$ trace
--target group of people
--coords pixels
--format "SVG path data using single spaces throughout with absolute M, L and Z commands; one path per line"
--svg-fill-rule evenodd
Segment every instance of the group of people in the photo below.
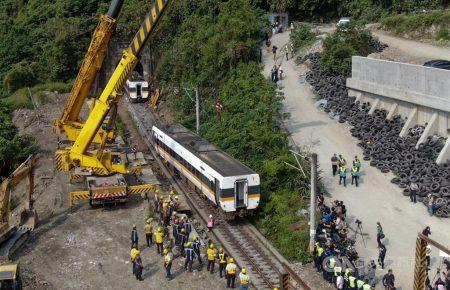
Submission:
M 331 158 L 332 172 L 333 176 L 339 175 L 339 185 L 343 184 L 346 188 L 346 181 L 348 169 L 347 168 L 347 162 L 345 158 L 340 154 L 334 154 Z M 350 168 L 351 178 L 351 184 L 357 187 L 359 186 L 360 170 L 362 165 L 360 160 L 357 155 L 352 162 L 352 166 Z
M 192 236 L 193 228 L 189 219 L 185 215 L 180 215 L 175 211 L 177 198 L 172 192 L 167 199 L 163 199 L 155 194 L 154 209 L 155 216 L 159 216 L 160 225 L 155 232 L 153 230 L 152 219 L 147 220 L 144 229 L 146 240 L 146 246 L 151 247 L 156 244 L 157 253 L 163 256 L 163 263 L 166 273 L 166 278 L 171 281 L 172 277 L 171 270 L 174 259 L 180 257 L 184 258 L 184 271 L 193 272 L 193 264 L 196 259 L 200 267 L 203 265 L 202 256 L 207 262 L 207 271 L 213 275 L 216 261 L 219 265 L 219 278 L 226 277 L 227 288 L 235 288 L 236 278 L 239 278 L 239 289 L 244 290 L 248 289 L 250 284 L 250 278 L 245 267 L 239 271 L 234 259 L 226 254 L 223 248 L 216 249 L 215 245 L 209 240 L 204 255 L 202 253 L 202 244 L 198 236 Z M 137 280 L 142 281 L 143 264 L 139 247 L 139 240 L 136 225 L 133 224 L 131 234 L 131 247 L 130 258 L 132 265 L 132 271 Z M 211 214 L 208 218 L 208 230 L 212 229 L 214 225 L 214 219 Z M 166 217 L 170 214 L 169 218 Z
M 278 81 L 283 79 L 283 72 L 282 67 L 275 64 L 271 70 L 271 80 L 275 83 L 279 82 Z
M 386 248 L 381 241 L 385 237 L 380 223 L 377 223 L 377 237 L 379 252 L 378 265 L 372 259 L 366 267 L 363 261 L 361 261 L 355 248 L 356 232 L 354 237 L 350 237 L 348 231 L 348 225 L 346 222 L 346 207 L 342 201 L 335 200 L 330 207 L 324 204 L 323 196 L 319 195 L 318 200 L 318 206 L 322 217 L 316 229 L 316 236 L 314 252 L 313 251 L 314 263 L 317 271 L 321 271 L 325 280 L 334 284 L 337 289 L 368 290 L 374 288 L 376 283 L 376 270 L 378 266 L 384 270 L 384 261 L 386 254 Z M 389 290 L 394 289 L 395 278 L 391 269 L 384 276 L 382 280 L 384 286 Z M 359 227 L 361 222 L 357 220 L 357 227 Z

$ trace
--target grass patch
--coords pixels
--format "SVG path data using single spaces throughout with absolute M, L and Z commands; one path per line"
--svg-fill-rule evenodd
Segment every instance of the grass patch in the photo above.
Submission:
M 52 83 L 46 83 L 37 85 L 31 88 L 22 88 L 16 91 L 11 95 L 1 100 L 5 104 L 13 110 L 20 108 L 25 108 L 32 109 L 33 105 L 30 98 L 30 93 L 32 94 L 35 101 L 42 103 L 47 100 L 47 95 L 43 92 L 48 91 L 62 93 L 66 93 L 71 90 L 72 84 L 70 83 L 64 83 L 54 82 Z
M 308 24 L 303 24 L 296 26 L 292 32 L 291 30 L 290 39 L 290 40 L 293 45 L 295 51 L 297 51 L 304 47 L 313 43 L 316 37 L 315 32 L 314 34 L 311 30 L 311 26 Z
M 431 39 L 444 40 L 450 40 L 450 11 L 434 11 L 429 13 L 417 14 L 412 14 L 408 15 L 404 14 L 397 15 L 384 18 L 381 22 L 382 28 L 398 35 L 407 36 L 413 38 L 421 38 L 426 37 Z

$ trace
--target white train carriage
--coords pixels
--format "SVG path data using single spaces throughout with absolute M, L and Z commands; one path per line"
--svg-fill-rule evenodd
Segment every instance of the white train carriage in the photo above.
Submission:
M 160 156 L 172 165 L 212 202 L 217 205 L 228 215 L 237 215 L 242 216 L 247 215 L 252 211 L 257 208 L 260 200 L 260 180 L 259 175 L 218 148 L 209 143 L 179 124 L 158 128 L 153 125 L 152 132 L 155 146 Z
M 149 96 L 149 83 L 146 81 L 144 79 L 139 73 L 135 72 L 133 72 L 129 79 L 126 81 L 125 92 L 126 95 L 130 101 L 131 102 L 143 102 L 148 100 Z

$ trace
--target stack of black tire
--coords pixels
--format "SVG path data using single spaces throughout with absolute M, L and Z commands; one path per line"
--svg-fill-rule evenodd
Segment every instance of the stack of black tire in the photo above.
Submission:
M 367 115 L 370 108 L 370 103 L 363 103 L 355 102 L 355 97 L 349 97 L 346 88 L 346 79 L 348 75 L 341 73 L 334 73 L 322 70 L 319 65 L 320 53 L 313 53 L 302 60 L 309 59 L 310 63 L 310 69 L 305 78 L 314 88 L 320 99 L 325 99 L 327 102 L 323 110 L 342 123 L 347 122 L 354 127 L 350 130 L 353 136 L 361 141 L 357 144 L 363 149 L 364 160 L 370 161 L 370 165 L 376 167 L 384 173 L 392 172 L 397 176 L 390 181 L 403 188 L 403 195 L 409 196 L 409 186 L 411 182 L 416 182 L 419 186 L 418 201 L 427 204 L 427 194 L 435 195 L 435 215 L 439 217 L 450 217 L 450 163 L 437 165 L 435 161 L 445 142 L 445 138 L 438 136 L 430 136 L 417 150 L 415 147 L 424 129 L 422 125 L 410 129 L 406 137 L 398 137 L 405 121 L 398 114 L 390 120 L 386 120 L 387 110 L 375 110 L 372 115 Z

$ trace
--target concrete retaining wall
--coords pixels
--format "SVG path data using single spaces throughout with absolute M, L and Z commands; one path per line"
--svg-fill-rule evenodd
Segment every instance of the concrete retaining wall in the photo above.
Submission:
M 408 119 L 400 135 L 406 135 L 408 129 L 418 124 L 426 125 L 426 130 L 416 146 L 425 141 L 428 136 L 436 133 L 447 138 L 450 132 L 450 71 L 403 63 L 353 56 L 352 61 L 352 76 L 346 80 L 350 96 L 355 96 L 360 102 L 370 102 L 373 109 L 385 109 L 389 112 L 388 119 L 397 113 Z M 450 159 L 450 138 L 448 138 L 446 145 L 438 158 L 437 162 L 442 163 Z

